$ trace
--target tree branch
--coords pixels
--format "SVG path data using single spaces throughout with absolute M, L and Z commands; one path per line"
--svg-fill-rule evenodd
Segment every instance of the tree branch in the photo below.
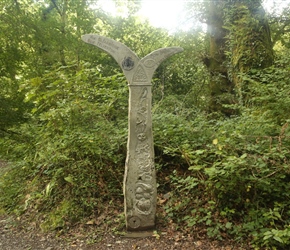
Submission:
M 56 9 L 60 16 L 62 16 L 62 13 L 59 7 L 57 6 L 56 1 L 57 0 L 51 0 L 51 1 L 53 5 Z

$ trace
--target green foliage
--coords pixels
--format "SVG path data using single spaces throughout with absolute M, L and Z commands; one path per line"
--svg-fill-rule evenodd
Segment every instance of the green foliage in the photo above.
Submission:
M 280 64 L 266 69 L 261 71 L 252 70 L 250 75 L 243 75 L 240 77 L 244 80 L 244 84 L 251 83 L 248 86 L 252 97 L 247 99 L 245 104 L 248 105 L 260 106 L 262 111 L 268 119 L 273 120 L 274 124 L 284 125 L 290 117 L 288 115 L 290 111 L 289 108 L 290 101 L 288 91 L 290 82 L 289 78 L 290 74 L 288 68 L 280 68 Z
M 27 171 L 22 171 L 26 168 L 20 164 L 16 164 L 11 168 L 10 166 L 9 170 L 5 169 L 1 169 L 0 186 L 0 208 L 6 211 L 12 211 L 18 215 L 23 209 L 23 203 L 25 199 L 25 194 L 28 177 L 30 173 Z
M 172 220 L 177 224 L 179 229 L 185 230 L 189 233 L 202 232 L 215 239 L 234 238 L 242 244 L 246 238 L 251 241 L 252 246 L 263 247 L 269 249 L 281 249 L 289 246 L 289 230 L 290 216 L 288 212 L 290 207 L 288 191 L 290 174 L 289 168 L 290 150 L 289 111 L 289 77 L 287 48 L 280 55 L 276 65 L 262 70 L 252 70 L 247 74 L 240 74 L 241 82 L 248 86 L 247 97 L 242 105 L 232 106 L 241 110 L 241 115 L 227 119 L 219 117 L 214 119 L 206 114 L 199 111 L 195 112 L 192 107 L 189 111 L 183 101 L 171 95 L 165 98 L 155 106 L 154 117 L 154 136 L 157 155 L 159 178 L 164 177 L 164 171 L 171 179 L 159 183 L 159 191 L 164 194 L 170 193 L 170 197 L 164 207 L 166 217 Z
M 227 39 L 228 51 L 231 55 L 230 56 L 231 65 L 233 71 L 237 70 L 239 72 L 246 72 L 250 69 L 260 69 L 268 67 L 272 65 L 274 56 L 273 53 L 273 45 L 272 45 L 269 25 L 260 1 L 237 1 L 237 3 L 230 3 L 224 14 L 224 26 L 228 31 Z
M 34 106 L 31 116 L 30 126 L 23 125 L 18 131 L 23 134 L 30 135 L 30 141 L 24 141 L 22 146 L 19 145 L 10 152 L 18 155 L 22 152 L 25 159 L 17 168 L 18 173 L 10 172 L 11 178 L 19 179 L 15 188 L 9 191 L 3 198 L 7 199 L 13 199 L 8 197 L 9 193 L 16 195 L 26 194 L 24 210 L 30 209 L 49 213 L 56 208 L 56 212 L 48 216 L 44 223 L 44 228 L 55 227 L 62 221 L 67 219 L 72 221 L 83 216 L 92 213 L 97 206 L 109 196 L 118 198 L 120 196 L 126 138 L 127 104 L 127 87 L 123 77 L 116 75 L 108 78 L 102 77 L 97 70 L 84 68 L 78 71 L 73 66 L 57 68 L 40 78 L 32 79 L 22 86 L 22 90 L 26 92 L 27 102 L 33 102 Z M 13 203 L 3 200 L 3 204 L 9 204 L 8 210 L 15 209 L 19 201 L 15 199 Z M 4 183 L 4 190 L 11 188 Z M 109 177 L 110 183 L 105 182 Z M 63 207 L 70 207 L 71 210 Z
M 29 109 L 29 105 L 24 103 L 23 98 L 24 100 L 24 94 L 17 92 L 18 84 L 17 80 L 12 81 L 12 80 L 6 77 L 0 77 L 0 86 L 1 90 L 0 101 L 0 118 L 1 116 L 0 125 L 0 135 L 4 135 L 4 133 L 9 133 L 8 130 L 11 126 L 18 124 L 25 121 L 25 114 Z
M 187 148 L 176 147 L 174 156 L 182 155 L 185 161 L 179 160 L 179 164 L 188 164 L 190 172 L 185 175 L 179 170 L 173 172 L 171 183 L 171 199 L 166 208 L 167 214 L 190 231 L 194 228 L 206 227 L 207 235 L 211 237 L 222 239 L 231 235 L 240 240 L 252 234 L 253 244 L 276 245 L 275 238 L 280 233 L 283 237 L 283 244 L 287 245 L 286 231 L 289 224 L 289 194 L 283 190 L 289 190 L 289 151 L 290 139 L 282 136 L 260 136 L 268 131 L 268 127 L 257 129 L 257 117 L 252 117 L 246 116 L 217 123 L 217 126 L 212 128 L 212 137 L 200 132 L 200 144 L 197 144 L 193 136 L 185 133 L 186 140 L 181 143 L 182 147 L 188 144 Z M 245 120 L 252 120 L 252 127 L 248 122 L 245 128 Z M 267 242 L 263 240 L 267 235 Z M 170 152 L 172 158 L 173 148 Z M 163 153 L 168 153 L 167 148 Z
M 154 139 L 159 196 L 163 198 L 164 218 L 185 232 L 204 234 L 215 239 L 234 239 L 242 245 L 244 241 L 251 241 L 252 246 L 273 249 L 287 248 L 290 244 L 290 205 L 288 192 L 290 175 L 289 165 L 290 153 L 289 107 L 290 102 L 289 51 L 286 40 L 276 42 L 276 63 L 268 68 L 252 67 L 248 70 L 235 71 L 234 77 L 240 84 L 236 90 L 240 99 L 238 103 L 223 105 L 224 109 L 239 110 L 238 115 L 226 119 L 218 113 L 207 113 L 210 99 L 210 75 L 202 64 L 206 53 L 205 36 L 197 32 L 180 32 L 173 35 L 142 22 L 133 15 L 137 7 L 132 3 L 130 16 L 126 19 L 121 17 L 111 17 L 102 12 L 90 10 L 82 1 L 57 1 L 63 8 L 50 8 L 49 1 L 38 2 L 25 0 L 11 2 L 7 1 L 2 2 L 0 26 L 6 37 L 1 36 L 0 97 L 0 131 L 0 155 L 11 162 L 8 168 L 0 169 L 0 212 L 6 211 L 20 215 L 25 213 L 38 221 L 42 230 L 54 230 L 65 229 L 72 225 L 104 210 L 105 206 L 117 200 L 122 200 L 122 183 L 126 149 L 128 100 L 128 86 L 118 67 L 108 55 L 93 47 L 82 43 L 79 38 L 82 34 L 95 32 L 123 42 L 134 50 L 141 57 L 158 48 L 168 46 L 180 46 L 184 48 L 183 54 L 163 63 L 155 73 L 153 83 L 153 116 Z M 240 16 L 232 16 L 236 22 L 234 26 L 225 27 L 233 32 L 229 40 L 228 59 L 236 64 L 260 60 L 252 57 L 248 46 L 245 54 L 233 54 L 234 50 L 247 45 L 249 35 L 241 37 L 240 28 L 244 22 L 259 27 L 255 18 L 249 18 L 249 9 L 239 4 Z M 115 212 L 108 212 L 113 218 L 105 222 L 109 224 L 120 223 L 123 215 L 116 216 Z M 8 42 L 10 38 L 15 38 L 12 43 Z M 242 31 L 249 32 L 248 26 Z M 222 67 L 231 67 L 223 63 Z M 259 46 L 264 44 L 259 39 Z

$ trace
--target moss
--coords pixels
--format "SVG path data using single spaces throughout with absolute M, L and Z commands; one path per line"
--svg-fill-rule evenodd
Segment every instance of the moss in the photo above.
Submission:
M 40 225 L 41 229 L 46 232 L 49 231 L 53 230 L 60 229 L 64 228 L 65 226 L 69 221 L 68 222 L 71 213 L 73 213 L 75 208 L 74 203 L 68 200 L 63 200 L 60 205 L 56 208 L 56 210 L 51 211 L 46 217 L 45 221 Z

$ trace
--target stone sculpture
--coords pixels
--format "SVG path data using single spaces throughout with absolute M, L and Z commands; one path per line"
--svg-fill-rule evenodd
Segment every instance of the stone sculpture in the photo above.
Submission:
M 153 228 L 155 227 L 156 201 L 157 197 L 156 178 L 154 162 L 154 154 L 152 128 L 151 107 L 151 81 L 154 72 L 157 68 L 164 60 L 173 55 L 184 50 L 179 47 L 162 48 L 152 52 L 140 60 L 135 53 L 122 43 L 105 37 L 94 34 L 87 34 L 81 37 L 84 42 L 97 46 L 110 54 L 115 59 L 122 69 L 129 84 L 129 130 L 127 148 L 127 155 L 125 167 L 124 184 L 124 190 L 126 228 L 130 231 L 140 231 Z

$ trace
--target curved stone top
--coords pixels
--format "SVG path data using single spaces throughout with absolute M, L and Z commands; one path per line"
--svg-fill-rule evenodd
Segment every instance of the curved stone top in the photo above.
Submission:
M 95 34 L 87 34 L 82 36 L 82 40 L 87 43 L 91 44 L 100 48 L 109 53 L 117 62 L 122 69 L 130 85 L 139 85 L 146 84 L 150 85 L 154 72 L 161 63 L 166 59 L 171 56 L 175 54 L 183 51 L 183 49 L 179 47 L 174 47 L 162 48 L 154 51 L 144 57 L 140 60 L 136 54 L 129 48 L 125 45 L 119 42 L 112 39 Z

